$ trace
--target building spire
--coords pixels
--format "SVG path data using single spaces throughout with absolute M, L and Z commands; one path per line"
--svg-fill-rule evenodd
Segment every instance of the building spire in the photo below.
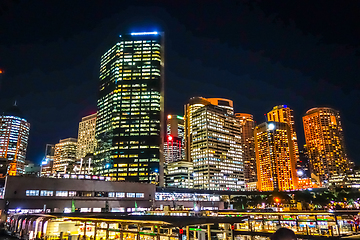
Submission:
M 17 99 L 16 101 L 15 99 L 14 104 L 13 106 L 17 106 Z

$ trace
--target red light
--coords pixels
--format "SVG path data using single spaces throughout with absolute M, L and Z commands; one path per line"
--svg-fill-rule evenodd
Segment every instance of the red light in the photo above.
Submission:
M 168 141 L 172 141 L 173 139 L 173 137 L 172 136 L 168 136 Z
M 274 198 L 275 202 L 278 203 L 281 201 L 279 198 Z
M 234 230 L 235 229 L 234 225 L 231 225 L 231 229 Z
M 184 230 L 183 229 L 179 229 L 179 234 L 183 234 L 184 232 Z

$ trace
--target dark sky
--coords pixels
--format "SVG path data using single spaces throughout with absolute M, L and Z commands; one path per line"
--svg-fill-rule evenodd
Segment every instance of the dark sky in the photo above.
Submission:
M 360 164 L 360 158 L 356 150 L 360 144 L 359 112 L 360 96 L 360 52 L 359 43 L 360 1 L 354 1 L 295 1 L 99 1 L 21 1 L 2 0 L 0 4 L 0 66 L 4 71 L 0 88 L 0 108 L 4 109 L 16 100 L 31 125 L 27 158 L 38 163 L 43 156 L 45 143 L 56 143 L 62 138 L 77 137 L 78 123 L 82 117 L 96 111 L 96 105 L 100 56 L 118 41 L 118 34 L 134 31 L 164 31 L 166 35 L 165 80 L 165 104 L 167 113 L 182 114 L 184 105 L 190 97 L 196 96 L 229 98 L 233 100 L 236 112 L 253 113 L 258 124 L 264 121 L 264 114 L 276 105 L 285 104 L 294 109 L 300 145 L 304 144 L 304 137 L 301 118 L 309 108 L 320 106 L 332 107 L 340 111 L 350 158 Z

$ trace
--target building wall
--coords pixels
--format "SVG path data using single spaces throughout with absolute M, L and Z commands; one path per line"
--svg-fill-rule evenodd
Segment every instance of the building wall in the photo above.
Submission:
M 122 180 L 144 182 L 148 182 L 161 185 L 163 178 L 163 104 L 163 79 L 164 53 L 163 36 L 159 33 L 133 33 L 120 36 L 120 41 L 104 54 L 101 58 L 97 124 L 96 130 L 97 148 L 94 165 L 95 174 L 111 177 L 115 180 Z
M 94 154 L 96 145 L 95 138 L 96 117 L 96 113 L 82 118 L 82 120 L 79 124 L 77 149 L 76 156 L 77 159 L 80 159 L 86 156 L 87 153 Z
M 311 172 L 319 177 L 322 184 L 327 184 L 331 175 L 343 173 L 351 168 L 352 164 L 347 157 L 344 141 L 342 126 L 339 112 L 330 108 L 314 108 L 307 111 L 305 116 L 303 117 L 303 121 L 305 137 L 310 164 Z
M 26 152 L 28 144 L 28 140 L 30 128 L 30 124 L 24 119 L 19 117 L 13 116 L 8 116 L 2 115 L 0 118 L 0 158 L 5 158 L 9 160 L 13 166 L 11 167 L 12 171 L 8 174 L 15 175 L 20 175 L 24 173 L 24 165 L 26 157 Z
M 55 210 L 62 212 L 66 208 L 71 208 L 72 200 L 75 200 L 75 208 L 104 208 L 107 201 L 110 208 L 116 208 L 123 207 L 128 208 L 135 206 L 135 200 L 139 207 L 144 207 L 149 208 L 152 204 L 151 200 L 155 198 L 155 185 L 142 183 L 128 182 L 118 182 L 89 180 L 67 179 L 44 178 L 28 177 L 8 177 L 7 179 L 4 199 L 10 202 L 9 208 L 36 209 L 42 209 L 45 203 L 47 209 Z M 56 196 L 56 191 L 61 191 L 76 192 L 75 196 Z M 115 197 L 96 197 L 94 193 L 101 193 L 104 195 L 110 193 L 115 193 Z M 53 196 L 40 196 L 42 190 L 53 191 Z M 127 197 L 126 193 L 143 193 L 143 197 Z M 26 192 L 30 190 L 39 192 L 38 196 L 27 196 Z M 125 194 L 125 197 L 116 197 L 116 192 Z M 81 193 L 91 194 L 94 196 L 77 196 Z
M 258 183 L 258 190 L 265 191 L 272 191 L 276 189 L 281 191 L 297 189 L 297 182 L 295 158 L 293 151 L 293 145 L 290 128 L 288 124 L 279 122 L 266 122 L 256 126 L 254 134 L 255 138 L 255 148 L 257 165 Z

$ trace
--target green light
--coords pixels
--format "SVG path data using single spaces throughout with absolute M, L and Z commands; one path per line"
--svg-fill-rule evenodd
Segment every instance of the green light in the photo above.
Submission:
M 203 229 L 197 228 L 189 228 L 190 231 L 203 231 Z
M 156 233 L 140 232 L 139 233 L 139 234 L 148 235 L 156 236 Z
M 184 118 L 178 115 L 177 114 L 177 119 L 184 120 Z

